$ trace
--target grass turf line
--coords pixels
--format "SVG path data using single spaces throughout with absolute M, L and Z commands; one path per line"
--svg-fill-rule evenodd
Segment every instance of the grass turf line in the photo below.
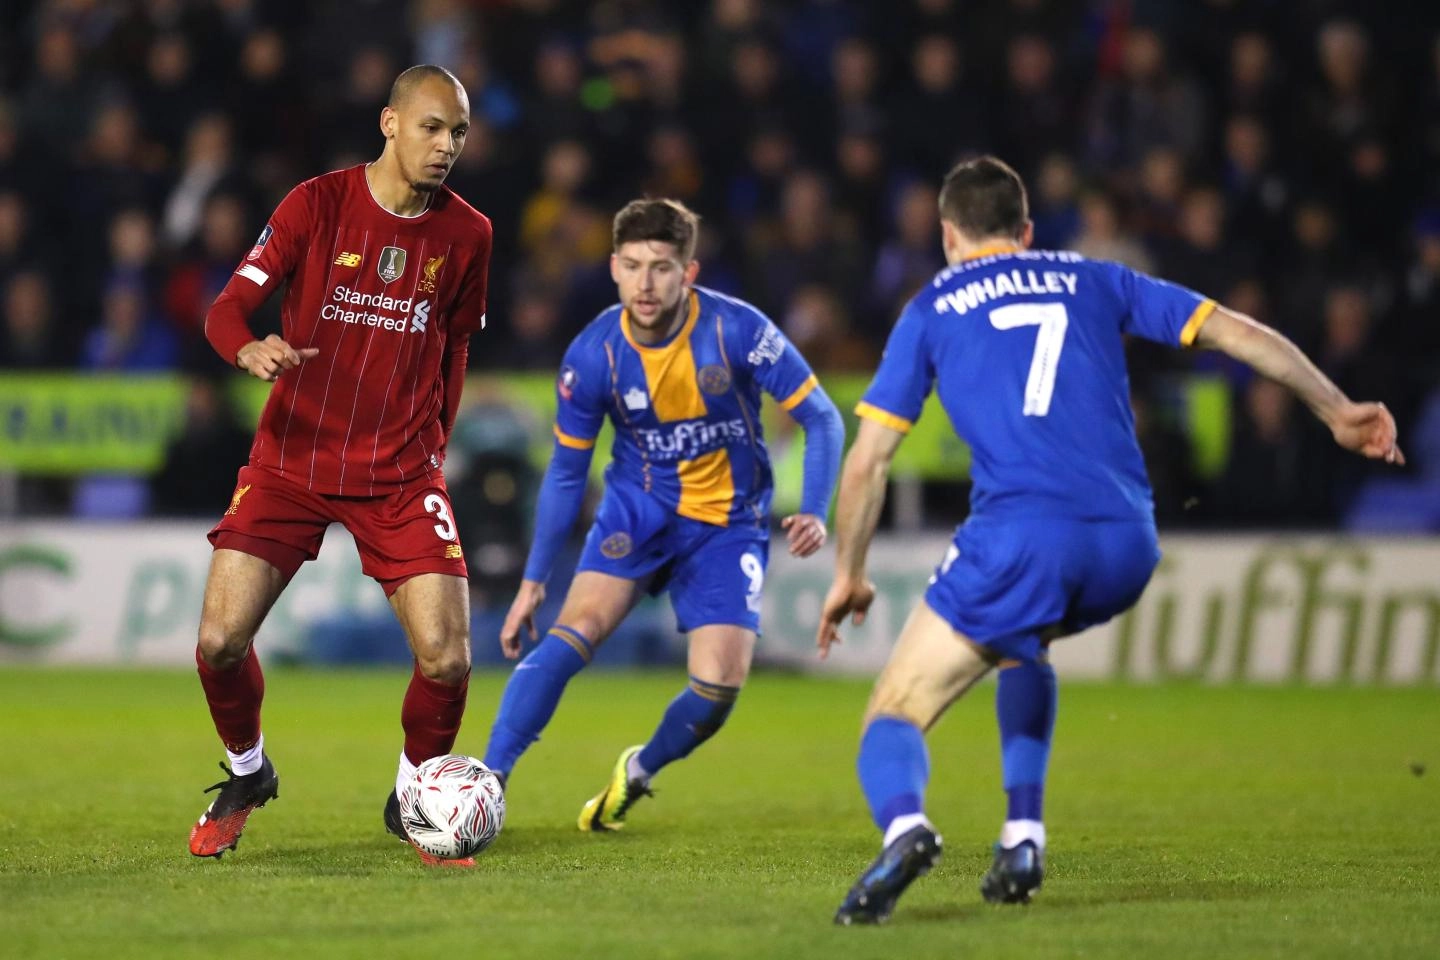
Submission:
M 684 679 L 680 673 L 593 673 L 574 682 L 550 730 L 516 768 L 505 831 L 474 872 L 424 871 L 411 851 L 383 833 L 380 814 L 401 742 L 397 716 L 408 672 L 271 670 L 267 676 L 266 743 L 281 775 L 280 799 L 254 815 L 239 850 L 218 863 L 189 857 L 184 844 L 222 758 L 193 672 L 0 668 L 0 957 L 331 957 L 430 956 L 456 949 L 509 956 L 766 957 L 985 956 L 1345 957 L 1426 956 L 1440 950 L 1440 710 L 1434 690 L 1158 687 L 1063 684 L 1047 811 L 1050 876 L 1031 908 L 989 907 L 975 891 L 1003 812 L 990 687 L 976 689 L 929 736 L 933 776 L 927 805 L 947 841 L 944 861 L 904 897 L 890 925 L 880 930 L 832 928 L 832 911 L 879 843 L 854 780 L 854 753 L 868 682 L 761 675 L 751 681 L 723 733 L 657 779 L 658 796 L 637 806 L 623 834 L 587 837 L 574 827 L 581 803 L 600 788 L 621 747 L 644 741 Z M 477 675 L 457 750 L 481 755 L 504 675 Z

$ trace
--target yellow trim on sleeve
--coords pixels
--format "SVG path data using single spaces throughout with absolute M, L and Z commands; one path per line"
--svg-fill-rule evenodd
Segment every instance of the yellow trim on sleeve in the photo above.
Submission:
M 809 378 L 787 397 L 779 403 L 781 409 L 788 412 L 800 404 L 818 385 L 818 377 L 812 374 Z
M 1204 299 L 1194 310 L 1181 330 L 1179 339 L 1182 346 L 1188 347 L 1193 345 L 1204 323 L 1217 307 L 1216 301 L 1209 299 Z
M 866 402 L 862 401 L 855 408 L 856 415 L 873 421 L 883 426 L 901 433 L 908 433 L 913 426 L 913 422 L 885 411 Z
M 596 441 L 594 438 L 587 439 L 574 437 L 562 431 L 557 424 L 553 429 L 554 434 L 558 442 L 562 445 L 569 448 L 580 450 L 588 450 L 594 448 Z

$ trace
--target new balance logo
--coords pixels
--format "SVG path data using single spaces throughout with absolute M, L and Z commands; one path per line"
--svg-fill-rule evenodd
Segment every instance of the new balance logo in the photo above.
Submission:
M 415 304 L 410 332 L 415 333 L 422 333 L 426 332 L 429 317 L 430 305 L 428 299 Z
M 362 258 L 360 254 L 347 252 L 341 252 L 334 261 L 334 264 L 351 268 L 357 267 L 361 262 Z

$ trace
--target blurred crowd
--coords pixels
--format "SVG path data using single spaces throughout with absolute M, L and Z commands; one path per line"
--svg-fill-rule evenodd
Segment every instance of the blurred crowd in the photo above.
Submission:
M 1440 5 L 1297 0 L 836 0 L 411 0 L 6 0 L 0 22 L 0 369 L 177 370 L 212 376 L 220 366 L 200 335 L 205 312 L 276 203 L 298 181 L 379 154 L 378 114 L 396 72 L 417 61 L 447 65 L 466 83 L 472 103 L 472 132 L 448 183 L 495 222 L 489 329 L 471 370 L 552 370 L 571 336 L 614 296 L 606 264 L 612 211 L 639 193 L 680 198 L 704 215 L 701 282 L 747 298 L 773 316 L 821 372 L 871 371 L 899 306 L 941 266 L 935 188 L 951 162 L 971 152 L 996 151 L 1029 180 L 1038 244 L 1119 261 L 1188 285 L 1286 331 L 1353 397 L 1385 400 L 1395 411 L 1416 466 L 1395 480 L 1335 455 L 1324 432 L 1281 391 L 1213 358 L 1134 346 L 1135 406 L 1164 524 L 1440 529 L 1440 64 Z M 1198 374 L 1223 378 L 1232 397 L 1231 456 L 1219 474 L 1198 476 L 1185 432 L 1184 383 Z

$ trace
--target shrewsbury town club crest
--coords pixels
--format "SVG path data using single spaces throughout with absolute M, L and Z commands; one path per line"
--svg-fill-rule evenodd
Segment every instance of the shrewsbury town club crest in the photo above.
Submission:
M 386 246 L 381 251 L 377 265 L 377 272 L 384 283 L 388 284 L 399 278 L 403 273 L 406 265 L 407 253 L 404 249 L 394 246 Z

